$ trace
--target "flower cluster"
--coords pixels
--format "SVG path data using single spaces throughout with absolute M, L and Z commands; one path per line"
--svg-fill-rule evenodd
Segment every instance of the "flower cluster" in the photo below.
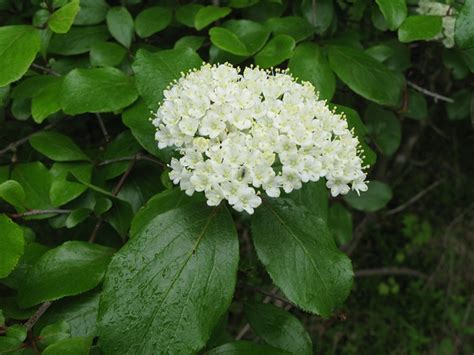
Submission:
M 325 178 L 333 196 L 346 193 L 350 190 L 365 191 L 367 187 L 361 159 L 358 155 L 358 141 L 349 129 L 344 117 L 331 111 L 324 101 L 319 100 L 313 86 L 307 82 L 299 84 L 285 71 L 265 71 L 258 68 L 246 68 L 242 72 L 228 64 L 213 66 L 205 64 L 198 70 L 193 70 L 176 81 L 164 92 L 164 99 L 153 120 L 153 124 L 157 127 L 156 138 L 159 148 L 174 146 L 183 156 L 170 162 L 170 178 L 191 196 L 195 191 L 204 191 L 208 205 L 215 206 L 225 199 L 238 211 L 246 211 L 251 214 L 262 202 L 260 195 L 263 190 L 269 197 L 278 197 L 282 188 L 287 193 L 302 187 L 302 183 Z
M 455 44 L 454 39 L 454 35 L 457 12 L 455 8 L 447 4 L 442 3 L 434 1 L 426 0 L 420 0 L 418 6 L 417 12 L 421 15 L 440 16 L 442 17 L 442 32 L 435 37 L 434 40 L 442 40 L 443 45 L 447 48 L 452 48 Z

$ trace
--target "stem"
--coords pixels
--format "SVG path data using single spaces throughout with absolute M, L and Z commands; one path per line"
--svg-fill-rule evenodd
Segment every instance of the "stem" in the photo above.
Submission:
M 26 327 L 27 331 L 31 331 L 31 330 L 36 323 L 51 305 L 52 303 L 51 301 L 47 301 L 42 304 L 38 309 L 27 321 L 24 325 Z
M 38 69 L 55 76 L 62 76 L 59 73 L 47 67 L 33 63 L 34 64 L 31 64 L 32 67 Z
M 8 215 L 12 218 L 20 218 L 30 216 L 40 215 L 51 214 L 67 214 L 72 212 L 72 210 L 66 209 L 47 209 L 45 210 L 31 210 L 26 212 L 13 214 Z
M 107 144 L 110 140 L 110 137 L 104 123 L 101 115 L 99 114 L 101 113 L 96 113 L 96 116 L 99 123 L 100 128 L 104 136 L 106 142 Z
M 453 99 L 434 92 L 428 90 L 423 88 L 412 82 L 408 81 L 407 80 L 407 84 L 416 90 L 426 95 L 434 98 L 436 102 L 438 100 L 444 101 L 449 103 L 453 103 L 454 101 Z
M 4 148 L 0 150 L 0 155 L 2 155 L 7 152 L 9 151 L 13 151 L 19 146 L 25 143 L 34 135 L 40 132 L 41 132 L 52 129 L 55 125 L 57 125 L 58 121 L 56 121 L 49 124 L 43 128 L 20 139 L 16 141 L 9 144 L 9 145 Z
M 165 168 L 166 168 L 166 164 L 163 163 L 155 158 L 151 157 L 152 156 L 145 155 L 142 153 L 138 153 L 138 154 L 134 156 L 122 157 L 103 161 L 97 164 L 97 166 L 103 166 L 111 164 L 118 162 L 129 161 L 141 161 L 139 160 L 149 161 L 159 165 Z
M 404 275 L 416 277 L 424 279 L 428 278 L 424 273 L 411 269 L 407 268 L 389 267 L 385 267 L 383 268 L 369 269 L 356 271 L 354 274 L 355 277 L 367 277 L 372 276 L 393 275 Z

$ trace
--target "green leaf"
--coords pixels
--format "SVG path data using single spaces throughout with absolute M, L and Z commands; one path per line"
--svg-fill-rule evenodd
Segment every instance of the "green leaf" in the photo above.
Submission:
M 25 196 L 26 196 L 25 205 L 28 209 L 48 209 L 53 207 L 49 197 L 49 192 L 51 185 L 51 177 L 50 173 L 44 165 L 40 162 L 34 162 L 30 163 L 24 163 L 16 165 L 12 172 L 11 178 L 19 183 L 23 188 Z
M 134 23 L 133 19 L 131 15 L 125 7 L 113 7 L 108 10 L 106 18 L 107 26 L 110 33 L 118 42 L 127 48 L 130 48 L 133 37 L 134 29 Z
M 41 47 L 41 41 L 39 31 L 31 26 L 19 25 L 17 26 L 8 26 L 0 27 L 0 87 L 7 85 L 12 82 L 19 80 L 26 72 L 34 60 Z
M 198 31 L 201 30 L 217 20 L 226 16 L 231 13 L 231 9 L 227 7 L 221 7 L 210 5 L 205 7 L 200 8 L 197 12 L 194 18 L 194 26 Z
M 288 351 L 293 354 L 309 355 L 313 354 L 311 338 L 299 320 L 295 316 L 280 308 L 270 304 L 250 304 L 245 307 L 245 313 L 249 322 L 257 336 L 261 337 L 265 342 L 275 347 Z
M 6 336 L 10 338 L 14 338 L 20 342 L 22 342 L 26 339 L 27 335 L 27 330 L 24 325 L 20 324 L 15 324 L 13 325 L 8 327 L 6 331 Z
M 171 23 L 172 17 L 172 11 L 170 8 L 161 6 L 153 6 L 145 9 L 138 14 L 135 20 L 135 30 L 140 38 L 146 38 L 156 33 L 161 31 L 167 27 Z
M 27 307 L 35 305 L 45 301 L 49 301 L 82 293 L 95 287 L 101 282 L 110 259 L 114 251 L 113 249 L 98 245 L 79 241 L 68 241 L 60 246 L 50 250 L 43 254 L 33 266 L 26 278 L 25 282 L 20 287 L 18 294 L 18 302 L 21 307 Z
M 134 238 L 136 236 L 157 216 L 164 213 L 179 207 L 203 202 L 203 198 L 198 193 L 190 197 L 177 188 L 163 191 L 152 197 L 137 213 L 132 221 L 130 231 L 130 238 Z
M 281 34 L 272 38 L 259 53 L 255 55 L 255 63 L 262 68 L 269 68 L 277 65 L 290 58 L 293 54 L 293 50 L 295 46 L 295 40 L 291 37 L 287 35 Z
M 303 81 L 307 81 L 311 83 L 319 93 L 319 98 L 330 100 L 334 94 L 336 86 L 336 80 L 327 60 L 319 46 L 314 43 L 306 42 L 297 46 L 294 53 L 289 62 L 288 66 L 292 74 L 299 79 Z
M 204 347 L 219 319 L 230 304 L 235 286 L 238 260 L 238 240 L 231 216 L 225 208 L 213 209 L 201 205 L 174 209 L 157 216 L 119 251 L 113 258 L 108 270 L 99 309 L 98 322 L 102 349 L 106 353 L 141 353 L 146 354 L 159 352 L 193 353 Z
M 73 228 L 85 220 L 92 212 L 90 209 L 86 208 L 79 208 L 70 213 L 66 220 L 66 228 L 70 229 Z
M 68 181 L 64 179 L 55 179 L 52 183 L 50 191 L 50 198 L 53 205 L 57 207 L 61 206 L 75 199 L 87 190 L 87 186 L 85 186 L 79 183 Z
M 473 93 L 468 90 L 461 90 L 451 95 L 454 102 L 445 104 L 446 109 L 448 116 L 448 120 L 458 120 L 465 119 L 469 117 L 471 108 L 470 109 L 471 103 L 471 97 L 474 97 Z
M 159 150 L 153 134 L 149 134 L 156 129 L 149 118 L 151 117 L 150 111 L 145 103 L 141 98 L 136 103 L 122 113 L 122 120 L 125 125 L 130 128 L 133 135 L 143 148 L 145 148 L 148 152 L 164 161 L 168 161 L 169 157 L 165 150 Z
M 252 55 L 259 51 L 266 43 L 270 35 L 270 33 L 266 27 L 256 22 L 248 20 L 229 20 L 224 23 L 223 27 L 229 30 L 234 33 L 245 46 L 247 51 L 249 55 Z
M 60 101 L 60 96 L 63 78 L 57 78 L 48 85 L 39 93 L 32 98 L 31 107 L 31 112 L 33 119 L 36 123 L 41 123 L 47 118 L 51 115 L 61 110 Z
M 65 56 L 81 54 L 88 52 L 93 44 L 107 40 L 110 37 L 106 26 L 98 25 L 100 26 L 77 27 L 73 27 L 65 34 L 57 34 L 53 35 L 48 47 L 48 52 L 52 54 L 67 55 Z
M 36 324 L 35 329 L 42 329 L 47 325 L 63 320 L 67 322 L 71 328 L 71 336 L 75 337 L 84 336 L 96 336 L 96 320 L 98 309 L 100 293 L 92 291 L 79 296 L 63 299 L 55 302 L 40 319 Z
M 343 206 L 339 203 L 334 203 L 331 207 L 329 211 L 329 228 L 333 235 L 338 245 L 343 245 L 349 242 L 352 238 L 352 230 L 353 226 L 352 221 L 352 216 L 350 212 Z
M 70 161 L 91 160 L 88 156 L 84 154 L 80 148 L 76 145 L 72 139 L 65 135 L 56 132 L 44 131 L 34 134 L 29 140 L 29 142 L 33 148 L 50 159 L 57 161 Z
M 100 23 L 104 21 L 109 7 L 105 0 L 80 0 L 80 9 L 74 20 L 74 25 L 95 25 Z
M 364 114 L 364 117 L 369 134 L 372 138 L 377 146 L 384 155 L 390 156 L 398 149 L 401 139 L 401 127 L 399 121 L 393 112 L 384 109 L 375 105 L 369 105 Z
M 48 22 L 48 26 L 53 32 L 58 33 L 67 33 L 70 29 L 73 23 L 76 16 L 80 9 L 79 4 L 79 0 L 72 0 L 72 1 L 63 6 L 58 10 L 55 11 L 49 18 Z
M 134 78 L 126 75 L 116 68 L 106 67 L 108 68 L 80 69 L 73 69 L 64 79 L 61 100 L 62 109 L 68 114 L 75 115 L 88 112 L 106 112 L 117 111 L 132 104 L 138 97 L 134 83 Z
M 203 5 L 196 4 L 190 3 L 192 4 L 188 4 L 181 6 L 179 6 L 176 11 L 176 20 L 180 23 L 188 27 L 194 27 L 195 19 L 195 17 L 198 11 L 203 8 Z
M 301 17 L 293 16 L 286 17 L 278 17 L 272 18 L 266 21 L 265 24 L 274 35 L 278 35 L 282 34 L 290 36 L 297 42 L 299 42 L 312 36 L 314 32 L 314 30 L 310 24 L 306 20 Z
M 401 74 L 392 71 L 360 49 L 342 46 L 329 46 L 329 62 L 332 69 L 337 75 L 351 90 L 365 98 L 383 105 L 398 106 L 400 102 L 405 80 Z
M 300 6 L 303 17 L 313 26 L 317 34 L 324 34 L 330 27 L 334 20 L 335 11 L 334 10 L 334 4 L 333 0 L 320 0 L 316 3 L 312 0 L 303 0 Z
M 103 156 L 104 161 L 127 157 L 134 157 L 141 149 L 141 147 L 133 136 L 130 131 L 127 130 L 118 135 L 114 140 L 109 143 Z M 117 177 L 125 172 L 132 161 L 122 161 L 120 162 L 115 162 L 101 167 L 101 176 L 106 180 Z
M 319 181 L 315 182 L 310 182 L 303 184 L 302 188 L 295 190 L 286 196 L 294 201 L 297 205 L 304 206 L 311 212 L 319 217 L 327 223 L 328 217 L 329 204 L 328 197 L 328 190 L 326 187 L 326 183 L 324 179 L 320 179 Z
M 71 329 L 70 324 L 63 320 L 58 320 L 58 321 L 45 327 L 41 330 L 40 335 L 41 340 L 40 341 L 42 346 L 47 346 L 62 340 L 65 339 L 70 338 L 71 334 Z
M 355 191 L 350 192 L 344 196 L 344 200 L 353 208 L 361 211 L 370 212 L 374 212 L 381 209 L 391 200 L 392 196 L 392 191 L 390 187 L 386 184 L 378 181 L 370 181 L 368 185 L 368 189 L 366 192 L 362 192 L 359 197 Z
M 44 355 L 63 355 L 67 354 L 74 355 L 88 355 L 92 343 L 93 337 L 75 337 L 61 340 L 47 347 L 42 353 Z
M 189 48 L 179 49 L 165 50 L 154 53 L 149 52 L 145 50 L 139 50 L 136 55 L 135 60 L 132 66 L 134 72 L 136 76 L 136 82 L 138 91 L 150 108 L 156 110 L 163 97 L 163 92 L 170 82 L 180 77 L 181 73 L 200 66 L 202 61 L 198 54 Z
M 209 30 L 210 39 L 213 44 L 219 48 L 233 54 L 241 56 L 246 56 L 250 55 L 248 50 L 245 44 L 241 41 L 237 35 L 230 30 L 222 27 L 214 27 Z
M 17 181 L 13 180 L 8 180 L 0 184 L 0 198 L 1 198 L 13 206 L 17 208 L 17 210 L 25 210 L 25 193 L 21 185 Z
M 474 20 L 473 22 L 474 14 L 474 1 L 470 0 L 466 0 L 459 13 L 456 20 L 454 37 L 456 44 L 463 49 L 474 48 Z
M 2 232 L 0 238 L 0 278 L 3 278 L 7 276 L 13 271 L 24 251 L 24 238 L 22 229 L 4 214 L 0 214 L 0 229 Z
M 408 103 L 407 112 L 403 114 L 407 117 L 420 120 L 428 117 L 428 108 L 426 99 L 424 95 L 416 91 L 409 89 L 408 92 Z
M 429 40 L 434 38 L 441 32 L 442 28 L 442 17 L 438 16 L 429 16 L 418 15 L 407 17 L 398 30 L 398 37 L 399 41 L 404 43 L 416 41 L 421 40 Z
M 111 42 L 99 42 L 92 45 L 90 49 L 90 59 L 91 65 L 100 67 L 115 66 L 121 63 L 125 57 L 127 53 L 125 49 L 121 46 L 115 43 Z
M 215 348 L 205 353 L 207 355 L 242 355 L 246 354 L 257 355 L 280 355 L 291 354 L 281 349 L 278 349 L 268 345 L 261 344 L 255 343 L 248 341 L 237 341 L 225 344 Z
M 229 5 L 230 7 L 235 8 L 243 8 L 252 6 L 258 3 L 261 0 L 230 0 Z
M 402 24 L 405 19 L 407 15 L 407 9 L 406 0 L 375 0 L 380 9 L 386 21 L 387 26 L 390 30 L 394 31 Z
M 16 267 L 10 274 L 8 277 L 2 280 L 2 283 L 13 289 L 17 290 L 23 284 L 33 265 L 48 249 L 47 247 L 35 242 L 31 242 L 26 244 L 24 248 L 24 252 L 19 261 Z M 16 304 L 16 298 L 15 300 L 15 306 Z
M 257 209 L 251 220 L 252 236 L 257 254 L 276 286 L 281 289 L 288 299 L 304 310 L 327 317 L 331 314 L 335 307 L 342 303 L 349 294 L 352 284 L 353 273 L 350 260 L 343 253 L 339 251 L 323 220 L 315 214 L 304 207 L 296 204 L 288 199 L 281 198 L 276 200 L 269 200 Z
M 195 51 L 202 47 L 203 44 L 206 39 L 206 37 L 200 36 L 183 36 L 177 41 L 176 42 L 174 46 L 174 49 L 180 49 L 189 47 L 190 48 Z

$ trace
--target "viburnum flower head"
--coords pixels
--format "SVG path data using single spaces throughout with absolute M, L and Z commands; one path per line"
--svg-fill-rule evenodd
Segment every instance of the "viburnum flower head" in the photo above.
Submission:
M 154 116 L 153 123 L 157 128 L 156 137 L 159 148 L 174 147 L 181 153 L 180 159 L 171 159 L 169 178 L 190 196 L 196 191 L 204 191 L 209 206 L 219 205 L 222 200 L 227 200 L 235 210 L 251 213 L 262 203 L 261 194 L 264 193 L 271 197 L 279 197 L 281 190 L 288 192 L 301 188 L 303 183 L 324 178 L 333 197 L 351 191 L 367 191 L 366 178 L 358 148 L 359 142 L 348 127 L 345 117 L 330 110 L 325 101 L 319 100 L 313 86 L 308 81 L 301 84 L 285 71 L 266 71 L 249 66 L 242 71 L 228 64 L 216 65 L 205 64 L 199 69 L 191 71 L 172 83 L 164 92 L 164 100 Z

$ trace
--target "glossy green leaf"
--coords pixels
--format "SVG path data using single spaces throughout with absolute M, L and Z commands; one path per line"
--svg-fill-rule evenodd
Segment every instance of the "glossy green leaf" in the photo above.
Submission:
M 194 26 L 198 31 L 203 29 L 209 25 L 217 20 L 226 16 L 231 13 L 231 9 L 227 7 L 220 7 L 211 5 L 204 7 L 200 8 L 197 12 L 194 18 Z
M 63 299 L 55 302 L 40 319 L 36 324 L 35 329 L 43 329 L 46 325 L 55 323 L 62 320 L 67 322 L 70 326 L 71 330 L 71 336 L 75 337 L 84 336 L 96 336 L 96 320 L 98 309 L 100 292 L 92 291 L 79 296 Z
M 446 108 L 447 114 L 449 120 L 460 120 L 468 118 L 470 114 L 471 98 L 474 97 L 473 93 L 468 90 L 461 90 L 451 95 L 454 102 L 446 104 Z
M 92 212 L 90 209 L 86 208 L 78 208 L 70 213 L 67 218 L 66 221 L 66 228 L 70 229 L 73 228 L 85 220 Z
M 56 132 L 46 131 L 44 132 L 40 132 L 32 136 L 29 140 L 30 143 L 33 148 L 42 154 L 55 161 L 70 161 L 91 160 L 88 156 L 84 154 L 80 148 L 76 145 L 72 139 L 65 135 Z
M 48 209 L 53 207 L 49 197 L 49 192 L 51 185 L 51 177 L 50 173 L 44 165 L 40 162 L 34 162 L 30 163 L 24 163 L 16 165 L 12 172 L 11 179 L 17 181 L 22 187 L 27 198 L 25 200 L 25 206 L 29 209 Z
M 303 17 L 313 26 L 316 33 L 319 34 L 323 34 L 327 32 L 334 20 L 335 11 L 334 8 L 334 0 L 318 0 L 317 3 L 312 0 L 302 0 L 300 7 Z
M 0 27 L 0 87 L 7 85 L 12 82 L 19 80 L 26 72 L 35 58 L 40 49 L 41 42 L 38 30 L 31 26 L 21 25 L 9 26 Z
M 399 121 L 393 112 L 384 109 L 375 105 L 370 105 L 364 113 L 364 118 L 368 132 L 372 139 L 383 154 L 390 156 L 393 155 L 400 145 L 401 139 L 401 127 Z
M 289 62 L 288 67 L 293 75 L 302 81 L 307 81 L 311 83 L 319 93 L 319 98 L 330 100 L 334 94 L 336 86 L 336 81 L 335 76 L 331 69 L 327 60 L 319 46 L 314 43 L 306 42 L 297 46 L 294 53 Z
M 40 342 L 42 346 L 47 346 L 67 338 L 71 337 L 71 329 L 69 323 L 63 320 L 58 320 L 58 321 L 43 328 L 40 333 Z
M 127 48 L 130 48 L 133 37 L 134 31 L 134 23 L 133 19 L 131 15 L 125 7 L 113 7 L 108 10 L 106 18 L 107 26 L 110 33 L 118 42 Z
M 429 16 L 417 15 L 407 17 L 398 30 L 398 37 L 399 41 L 404 43 L 422 40 L 429 40 L 434 38 L 441 32 L 442 28 L 442 17 L 438 16 Z
M 177 41 L 176 42 L 174 46 L 174 49 L 180 49 L 189 47 L 190 48 L 195 51 L 202 47 L 203 44 L 206 39 L 206 37 L 200 36 L 183 36 Z
M 200 207 L 189 206 L 171 210 L 157 216 L 134 238 L 114 256 L 108 270 L 99 309 L 98 323 L 102 349 L 107 353 L 149 353 L 162 352 L 193 353 L 204 347 L 215 325 L 230 304 L 235 286 L 238 260 L 238 242 L 231 216 L 225 208 L 212 209 L 200 204 Z
M 105 0 L 80 0 L 80 9 L 74 20 L 74 25 L 95 25 L 100 23 L 104 21 L 109 7 Z
M 248 20 L 229 20 L 224 23 L 223 27 L 229 30 L 234 33 L 245 46 L 247 50 L 249 55 L 252 55 L 259 51 L 266 43 L 270 35 L 270 33 L 266 27 L 256 22 Z
M 424 119 L 428 117 L 428 110 L 427 101 L 424 95 L 416 91 L 410 89 L 408 92 L 408 103 L 407 112 L 403 114 L 407 117 L 420 120 L 420 119 Z
M 2 232 L 0 238 L 0 278 L 4 278 L 10 274 L 17 264 L 24 251 L 24 241 L 23 232 L 21 228 L 4 214 L 0 214 L 0 229 Z
M 79 241 L 68 241 L 58 247 L 50 250 L 41 256 L 38 261 L 34 264 L 24 283 L 20 287 L 18 294 L 18 302 L 21 307 L 27 307 L 35 305 L 45 301 L 55 300 L 68 296 L 76 295 L 89 290 L 97 286 L 102 280 L 107 266 L 114 251 L 113 249 L 98 245 Z
M 64 339 L 53 344 L 47 347 L 42 353 L 44 355 L 63 355 L 67 354 L 76 355 L 88 355 L 92 343 L 93 337 L 76 337 L 74 338 L 70 338 Z
M 41 123 L 47 118 L 51 115 L 61 110 L 60 101 L 60 96 L 62 85 L 62 78 L 56 78 L 58 79 L 52 82 L 48 85 L 39 93 L 32 98 L 31 105 L 31 112 L 33 119 L 36 123 Z
M 252 238 L 259 258 L 270 275 L 275 285 L 279 287 L 288 299 L 304 310 L 328 317 L 335 308 L 345 300 L 351 290 L 353 273 L 350 260 L 343 253 L 339 251 L 324 221 L 306 208 L 298 205 L 287 199 L 282 198 L 275 200 L 269 200 L 257 209 L 251 220 L 252 232 Z
M 344 198 L 344 199 L 349 205 L 355 209 L 367 212 L 374 212 L 386 206 L 387 203 L 391 200 L 392 196 L 392 191 L 390 187 L 386 184 L 378 181 L 370 181 L 368 185 L 368 191 L 360 193 L 360 196 L 354 191 L 349 192 Z
M 266 21 L 265 24 L 273 33 L 274 35 L 278 35 L 282 34 L 290 36 L 297 42 L 299 42 L 312 36 L 314 32 L 313 28 L 306 20 L 301 17 L 293 16 L 286 17 L 278 17 L 272 18 Z
M 19 210 L 25 210 L 25 193 L 22 186 L 18 182 L 14 180 L 8 180 L 0 184 L 0 198 L 15 207 Z
M 242 355 L 246 354 L 259 355 L 266 355 L 270 354 L 275 355 L 287 355 L 291 353 L 268 345 L 256 343 L 248 341 L 236 341 L 234 342 L 225 344 L 217 347 L 205 353 L 207 355 Z
M 87 53 L 90 49 L 92 45 L 98 42 L 103 42 L 109 38 L 109 34 L 106 26 L 100 25 L 99 26 L 73 27 L 65 34 L 57 34 L 53 35 L 48 47 L 48 52 L 52 54 L 57 54 L 66 56 Z
M 181 49 L 164 50 L 156 53 L 152 53 L 145 50 L 139 50 L 136 55 L 135 60 L 132 66 L 136 77 L 136 82 L 138 91 L 150 108 L 156 110 L 163 97 L 163 92 L 170 82 L 180 77 L 181 73 L 200 66 L 202 61 L 198 54 L 189 48 Z
M 401 25 L 405 19 L 407 15 L 407 9 L 406 0 L 376 0 L 376 2 L 385 19 L 388 28 L 393 31 L 397 29 Z
M 334 203 L 331 207 L 329 211 L 329 228 L 335 239 L 338 245 L 343 245 L 349 242 L 352 238 L 352 231 L 353 227 L 352 220 L 352 216 L 349 210 L 348 210 L 343 206 L 339 203 Z
M 319 217 L 324 221 L 327 222 L 328 218 L 329 203 L 328 194 L 328 190 L 326 187 L 326 183 L 324 179 L 321 179 L 317 182 L 308 182 L 304 184 L 301 189 L 294 190 L 289 194 L 285 196 L 292 199 L 297 205 L 304 206 L 311 212 Z
M 178 7 L 175 14 L 176 20 L 180 23 L 185 25 L 185 26 L 194 28 L 195 21 L 195 17 L 198 11 L 202 9 L 203 5 L 192 3 L 184 5 Z
M 115 43 L 111 42 L 99 42 L 92 45 L 90 49 L 90 61 L 93 66 L 101 66 L 105 67 L 110 66 L 115 66 L 121 63 L 125 57 L 127 53 L 126 49 L 119 45 Z
M 367 99 L 383 105 L 398 106 L 401 100 L 401 95 L 405 82 L 404 77 L 400 74 L 392 71 L 382 64 L 368 55 L 362 50 L 354 48 L 342 46 L 329 46 L 329 62 L 332 69 L 343 82 L 353 91 Z
M 249 52 L 245 44 L 241 41 L 237 35 L 230 30 L 222 27 L 214 27 L 209 30 L 210 39 L 213 44 L 219 48 L 233 54 L 241 56 L 248 56 Z
M 73 23 L 76 16 L 80 9 L 79 4 L 80 0 L 72 0 L 72 1 L 63 6 L 59 9 L 54 12 L 49 18 L 48 22 L 48 26 L 53 32 L 58 33 L 67 33 L 70 29 Z
M 167 27 L 171 23 L 172 17 L 172 11 L 170 8 L 161 6 L 156 6 L 147 8 L 138 14 L 135 20 L 135 30 L 140 38 L 146 38 L 156 33 L 161 31 Z
M 50 194 L 51 203 L 57 207 L 61 206 L 75 199 L 87 190 L 87 186 L 83 185 L 79 183 L 68 181 L 64 179 L 58 178 L 60 179 L 54 179 L 51 185 Z
M 466 0 L 463 5 L 456 19 L 455 31 L 454 36 L 456 44 L 461 48 L 466 49 L 474 47 L 474 20 L 473 22 L 474 14 L 474 1 L 470 0 Z
M 295 40 L 291 37 L 287 35 L 281 34 L 271 39 L 260 52 L 255 55 L 255 64 L 263 68 L 268 68 L 279 65 L 284 61 L 292 57 L 295 44 Z
M 106 67 L 108 68 L 80 69 L 75 69 L 68 74 L 64 79 L 62 90 L 61 102 L 62 108 L 66 113 L 73 115 L 89 112 L 107 112 L 116 111 L 128 106 L 134 102 L 138 96 L 134 83 L 134 78 L 126 75 L 116 68 Z
M 272 346 L 285 350 L 293 354 L 309 355 L 313 354 L 311 338 L 299 320 L 294 316 L 283 309 L 270 304 L 248 304 L 245 308 L 245 312 L 248 320 L 254 332 L 266 342 Z
M 190 197 L 178 188 L 174 188 L 174 189 L 163 191 L 154 196 L 137 212 L 132 221 L 130 231 L 130 238 L 134 238 L 136 236 L 158 215 L 169 211 L 176 208 L 190 204 L 200 203 L 203 202 L 203 198 L 197 194 Z

